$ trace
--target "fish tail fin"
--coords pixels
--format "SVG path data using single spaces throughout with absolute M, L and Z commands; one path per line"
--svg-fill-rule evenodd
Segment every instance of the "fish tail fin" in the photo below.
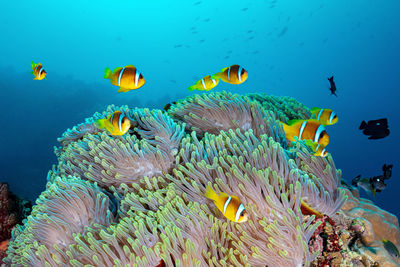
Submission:
M 105 73 L 104 78 L 106 79 L 110 79 L 112 74 L 112 72 L 109 68 L 105 68 Z
M 187 90 L 191 91 L 195 90 L 194 86 L 193 85 L 187 88 L 189 89 Z
M 107 119 L 100 119 L 96 121 L 96 125 L 97 125 L 99 129 L 104 129 L 106 127 L 106 123 Z
M 362 121 L 359 127 L 360 130 L 365 129 L 367 127 L 367 123 L 364 121 Z
M 220 74 L 222 73 L 219 72 L 214 74 L 210 77 L 213 79 L 220 79 Z
M 31 68 L 32 70 L 36 67 L 37 63 L 36 65 L 32 60 L 31 63 Z
M 204 196 L 212 200 L 217 200 L 219 196 L 217 194 L 212 188 L 210 185 L 207 185 L 206 192 Z

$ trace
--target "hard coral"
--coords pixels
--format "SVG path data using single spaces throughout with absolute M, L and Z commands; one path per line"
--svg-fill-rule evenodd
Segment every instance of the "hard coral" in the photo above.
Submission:
M 346 259 L 337 255 L 347 233 L 341 231 L 350 223 L 338 212 L 346 199 L 345 191 L 340 188 L 340 175 L 330 157 L 323 160 L 307 155 L 302 143 L 288 150 L 285 134 L 277 119 L 287 119 L 300 111 L 299 118 L 308 116 L 308 110 L 293 100 L 285 107 L 285 99 L 262 97 L 254 98 L 222 92 L 192 96 L 173 104 L 167 113 L 158 110 L 119 108 L 111 106 L 102 114 L 97 113 L 82 125 L 67 131 L 59 141 L 61 145 L 56 151 L 59 163 L 49 172 L 47 190 L 42 193 L 31 215 L 22 227 L 15 229 L 6 263 L 17 266 L 273 266 L 308 266 L 326 253 L 331 253 L 323 259 L 333 264 Z M 216 192 L 239 196 L 249 215 L 248 222 L 239 224 L 227 220 L 204 195 L 206 186 L 212 186 Z M 122 110 L 132 121 L 132 127 L 125 136 L 112 136 L 104 130 L 96 128 L 94 122 L 118 109 Z M 321 218 L 303 214 L 305 204 Z

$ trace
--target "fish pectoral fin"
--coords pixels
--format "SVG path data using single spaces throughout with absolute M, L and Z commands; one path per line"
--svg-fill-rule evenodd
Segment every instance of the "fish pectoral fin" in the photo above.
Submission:
M 117 91 L 120 92 L 127 92 L 131 89 L 120 87 L 121 88 Z

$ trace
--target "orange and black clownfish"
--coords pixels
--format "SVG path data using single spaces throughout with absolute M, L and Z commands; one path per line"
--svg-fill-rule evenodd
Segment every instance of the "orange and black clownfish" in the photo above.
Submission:
M 314 142 L 310 140 L 306 140 L 306 145 L 311 148 L 311 150 L 315 153 L 312 155 L 322 157 L 326 157 L 328 154 L 325 147 L 316 142 Z
M 34 80 L 41 80 L 45 78 L 47 73 L 46 72 L 43 67 L 41 63 L 35 64 L 32 60 L 31 67 L 32 70 L 31 73 L 32 74 L 35 76 Z
M 212 89 L 218 85 L 219 81 L 219 79 L 210 78 L 212 77 L 209 75 L 205 76 L 205 77 L 198 81 L 193 85 L 188 88 L 188 90 L 192 91 L 193 90 L 203 90 L 208 91 Z
M 317 108 L 316 107 L 311 109 L 311 112 L 314 118 L 319 121 L 322 125 L 326 126 L 327 125 L 332 125 L 338 122 L 338 119 L 337 115 L 333 110 L 329 109 L 325 109 Z
M 320 122 L 316 120 L 311 119 L 309 120 L 292 120 L 287 123 L 289 124 L 282 123 L 287 139 L 291 141 L 296 141 L 294 138 L 296 135 L 299 140 L 307 140 L 309 139 L 316 143 L 320 144 L 322 147 L 326 147 L 329 143 L 329 137 L 324 126 Z
M 141 87 L 145 84 L 145 80 L 142 74 L 132 65 L 128 65 L 124 67 L 118 67 L 112 71 L 108 68 L 105 69 L 105 74 L 104 79 L 110 79 L 112 84 L 121 88 L 117 92 L 126 92 L 137 89 Z
M 223 192 L 218 195 L 210 186 L 207 186 L 205 196 L 210 199 L 213 200 L 216 206 L 223 214 L 226 218 L 234 222 L 242 223 L 248 221 L 248 215 L 243 204 L 237 196 L 231 196 Z
M 131 125 L 130 120 L 120 111 L 115 111 L 115 112 L 104 119 L 100 119 L 96 121 L 97 126 L 101 129 L 105 129 L 113 135 L 124 135 L 129 129 Z
M 219 72 L 213 75 L 211 78 L 217 79 L 221 79 L 223 81 L 227 83 L 234 84 L 240 84 L 244 82 L 248 77 L 248 72 L 242 67 L 238 65 L 234 65 L 224 68 Z

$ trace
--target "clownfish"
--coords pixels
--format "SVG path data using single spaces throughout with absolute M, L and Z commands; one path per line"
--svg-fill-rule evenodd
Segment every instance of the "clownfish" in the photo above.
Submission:
M 145 80 L 142 74 L 132 65 L 128 65 L 124 67 L 119 67 L 115 69 L 112 71 L 108 68 L 105 69 L 105 74 L 104 78 L 106 79 L 110 79 L 112 84 L 116 86 L 119 86 L 121 88 L 117 91 L 120 92 L 128 92 L 128 91 L 137 89 L 143 86 L 145 82 Z
M 131 125 L 131 123 L 129 119 L 120 111 L 115 111 L 115 112 L 104 119 L 100 119 L 96 121 L 98 128 L 103 129 L 105 129 L 113 135 L 124 135 L 129 129 Z
M 223 81 L 227 83 L 234 84 L 240 84 L 244 82 L 248 77 L 248 72 L 242 67 L 238 65 L 234 65 L 224 68 L 219 72 L 213 75 L 211 78 L 217 79 L 221 79 Z
M 282 123 L 287 138 L 291 141 L 296 141 L 293 137 L 297 136 L 299 140 L 307 140 L 309 139 L 319 144 L 325 148 L 329 143 L 329 137 L 323 125 L 321 125 L 319 121 L 310 119 L 312 120 L 292 120 L 287 123 L 289 124 Z
M 235 196 L 231 196 L 227 194 L 222 192 L 218 195 L 210 186 L 207 186 L 205 196 L 206 197 L 214 201 L 216 206 L 223 214 L 226 218 L 234 222 L 246 222 L 248 219 L 248 215 L 243 204 L 241 202 L 239 198 Z
M 198 81 L 193 85 L 188 88 L 188 90 L 192 91 L 193 90 L 203 90 L 208 91 L 212 89 L 218 85 L 219 81 L 219 79 L 210 78 L 212 77 L 209 75 L 205 76 L 205 77 Z
M 306 145 L 311 148 L 314 153 L 313 155 L 316 156 L 325 157 L 329 154 L 328 153 L 325 148 L 325 147 L 316 142 L 314 142 L 310 140 L 306 140 Z
M 326 126 L 327 125 L 332 125 L 338 122 L 338 118 L 336 113 L 333 110 L 329 109 L 323 109 L 314 107 L 314 108 L 311 109 L 311 112 L 314 118 L 319 121 L 322 125 Z
M 31 67 L 32 70 L 31 73 L 32 74 L 35 76 L 34 80 L 40 80 L 44 79 L 47 73 L 46 72 L 43 67 L 41 63 L 35 64 L 32 60 Z

